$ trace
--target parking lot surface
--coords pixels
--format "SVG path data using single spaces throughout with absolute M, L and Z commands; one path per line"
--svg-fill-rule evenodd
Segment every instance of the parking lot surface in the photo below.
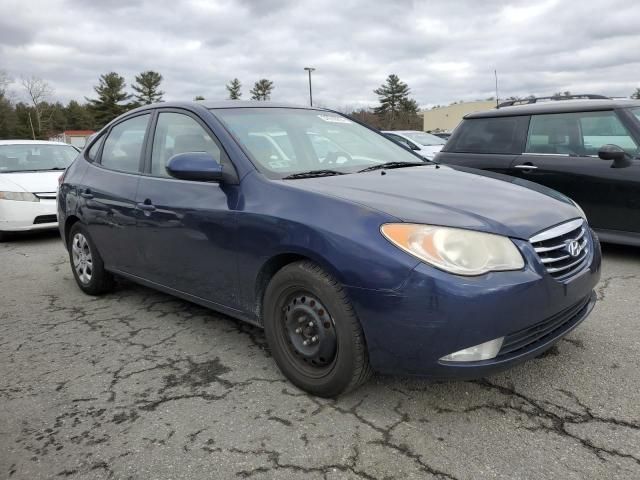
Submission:
M 598 290 L 599 302 L 590 318 L 542 357 L 495 376 L 478 381 L 433 383 L 418 379 L 377 377 L 360 389 L 337 400 L 318 399 L 301 392 L 285 380 L 270 357 L 262 331 L 219 314 L 130 283 L 120 283 L 116 291 L 99 299 L 84 295 L 74 284 L 65 250 L 55 233 L 15 238 L 0 245 L 0 478 L 165 479 L 266 478 L 301 479 L 543 479 L 640 479 L 640 249 L 606 246 L 602 280 Z

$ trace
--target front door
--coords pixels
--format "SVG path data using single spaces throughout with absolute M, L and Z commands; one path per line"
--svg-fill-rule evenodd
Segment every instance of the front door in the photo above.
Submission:
M 82 203 L 81 208 L 83 219 L 104 261 L 107 268 L 135 274 L 139 260 L 135 239 L 136 220 L 137 216 L 136 197 L 142 162 L 147 129 L 151 115 L 147 113 L 126 119 L 112 127 L 104 140 L 97 143 L 89 153 L 91 162 L 82 180 L 78 193 Z
M 638 145 L 614 110 L 604 111 L 534 115 L 531 119 L 525 153 L 513 162 L 512 174 L 547 186 L 569 196 L 583 208 L 592 227 L 599 230 L 640 232 L 640 215 L 636 215 L 640 208 L 640 160 L 634 159 L 628 168 L 613 168 L 612 162 L 598 158 L 598 151 L 603 144 L 615 144 L 623 148 L 634 157 L 638 154 Z
M 170 177 L 166 169 L 167 161 L 175 154 L 189 152 L 207 152 L 220 162 L 229 162 L 219 144 L 194 115 L 172 111 L 161 111 L 158 115 L 152 146 L 148 174 L 141 178 L 136 197 L 138 212 L 137 235 L 144 267 L 139 275 L 145 279 L 231 308 L 237 307 L 237 270 L 235 249 L 236 239 L 236 220 L 234 213 L 237 197 L 237 186 L 221 183 L 180 180 Z

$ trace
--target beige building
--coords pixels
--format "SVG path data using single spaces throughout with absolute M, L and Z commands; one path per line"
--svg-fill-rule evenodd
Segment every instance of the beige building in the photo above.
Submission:
M 421 112 L 423 119 L 423 131 L 438 131 L 451 132 L 458 124 L 466 114 L 474 112 L 492 109 L 496 107 L 496 102 L 494 101 L 478 101 L 453 104 L 445 107 L 438 107 Z

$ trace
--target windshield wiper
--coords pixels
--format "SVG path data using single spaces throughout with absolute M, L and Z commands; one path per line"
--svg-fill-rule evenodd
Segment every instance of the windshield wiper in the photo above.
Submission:
M 346 173 L 333 170 L 323 169 L 318 170 L 312 170 L 293 174 L 283 177 L 283 179 L 298 179 L 319 177 L 339 175 L 343 175 Z
M 389 162 L 385 162 L 380 164 L 373 165 L 358 171 L 358 173 L 366 172 L 371 171 L 383 169 L 388 169 L 409 167 L 427 165 L 430 163 L 424 162 L 415 162 L 393 161 Z

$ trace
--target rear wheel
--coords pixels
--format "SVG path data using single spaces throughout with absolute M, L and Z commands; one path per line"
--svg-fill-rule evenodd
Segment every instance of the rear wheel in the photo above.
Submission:
M 300 388 L 318 396 L 332 397 L 356 388 L 367 380 L 371 373 L 364 337 L 360 324 L 342 286 L 332 277 L 312 262 L 304 261 L 288 265 L 276 273 L 267 288 L 264 300 L 264 314 L 265 334 L 275 360 L 281 370 L 290 381 Z
M 104 269 L 104 264 L 101 257 L 85 227 L 81 223 L 77 223 L 72 226 L 69 235 L 69 253 L 70 261 L 75 280 L 80 288 L 86 293 L 92 295 L 98 295 L 112 290 L 114 285 L 114 280 L 112 275 Z

